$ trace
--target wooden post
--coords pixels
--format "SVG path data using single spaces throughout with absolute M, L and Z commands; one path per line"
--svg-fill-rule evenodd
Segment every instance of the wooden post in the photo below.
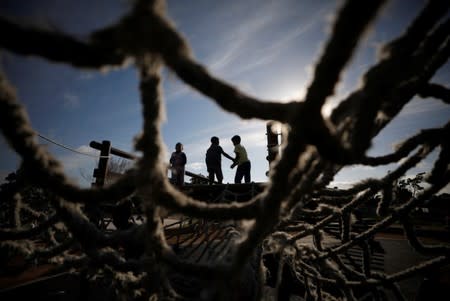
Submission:
M 107 175 L 107 169 L 109 158 L 111 151 L 111 142 L 106 140 L 105 140 L 100 144 L 94 141 L 90 142 L 90 146 L 96 149 L 100 150 L 100 154 L 101 158 L 99 159 L 98 168 L 94 169 L 93 175 L 96 179 L 95 183 L 93 183 L 93 186 L 100 187 L 104 186 L 106 177 Z
M 101 144 L 97 142 L 93 141 L 90 144 L 91 147 L 95 149 L 100 150 L 100 154 L 101 158 L 99 160 L 98 167 L 93 170 L 93 175 L 96 179 L 94 183 L 91 184 L 92 187 L 100 187 L 104 186 L 107 173 L 107 168 L 110 154 L 111 146 L 110 141 L 103 140 Z M 99 228 L 104 229 L 102 214 L 99 204 L 94 202 L 87 202 L 85 206 L 86 213 L 90 221 Z
M 266 126 L 267 144 L 268 155 L 266 158 L 269 162 L 269 167 L 271 162 L 275 159 L 279 152 L 279 147 L 278 136 L 279 134 L 274 131 L 273 128 L 274 122 L 268 122 Z

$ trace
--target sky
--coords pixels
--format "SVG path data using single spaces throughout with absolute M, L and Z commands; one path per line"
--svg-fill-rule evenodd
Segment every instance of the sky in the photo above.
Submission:
M 167 13 L 190 44 L 194 57 L 212 73 L 250 95 L 263 99 L 284 101 L 301 100 L 311 79 L 311 71 L 329 34 L 331 17 L 341 1 L 293 0 L 235 0 L 221 1 L 199 0 L 168 0 Z M 58 143 L 83 154 L 76 153 L 42 139 L 38 141 L 63 163 L 67 175 L 81 186 L 89 186 L 92 179 L 92 171 L 96 167 L 98 151 L 89 147 L 90 141 L 110 140 L 113 147 L 133 153 L 133 141 L 142 128 L 138 73 L 133 66 L 104 72 L 75 69 L 67 65 L 53 63 L 37 57 L 23 57 L 3 50 L 0 54 L 0 67 L 17 90 L 18 99 L 25 105 L 34 129 L 40 134 Z M 268 169 L 266 139 L 266 122 L 258 120 L 241 120 L 236 115 L 222 111 L 217 105 L 182 82 L 169 69 L 163 69 L 163 93 L 166 116 L 162 129 L 167 161 L 177 142 L 183 143 L 188 160 L 186 169 L 194 173 L 207 175 L 204 157 L 212 136 L 217 136 L 226 153 L 233 154 L 232 135 L 240 135 L 252 164 L 252 181 L 265 183 Z M 1 0 L 0 14 L 25 22 L 59 30 L 83 39 L 93 31 L 112 24 L 130 8 L 130 1 L 120 0 L 70 0 Z M 328 100 L 323 112 L 326 116 L 338 102 L 358 87 L 361 75 L 377 61 L 377 48 L 401 34 L 423 5 L 423 1 L 398 0 L 389 2 L 365 37 L 345 71 L 333 97 Z M 368 155 L 380 155 L 392 152 L 394 145 L 414 134 L 421 128 L 440 127 L 450 119 L 450 108 L 436 100 L 416 98 L 406 106 L 398 117 L 375 138 Z M 346 187 L 350 183 L 370 177 L 381 177 L 389 169 L 395 169 L 395 163 L 381 168 L 354 166 L 345 168 L 336 176 L 332 186 Z M 18 168 L 21 159 L 8 147 L 4 138 L 0 137 L 0 179 Z M 450 82 L 450 68 L 448 62 L 434 77 L 432 81 L 449 87 Z M 223 157 L 224 182 L 233 183 L 235 170 L 228 167 L 232 162 Z M 409 176 L 429 169 L 436 155 L 435 151 L 427 160 L 409 172 Z M 450 192 L 449 185 L 444 192 Z

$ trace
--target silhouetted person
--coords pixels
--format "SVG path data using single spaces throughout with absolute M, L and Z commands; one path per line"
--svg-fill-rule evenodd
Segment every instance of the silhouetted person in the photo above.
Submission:
M 231 139 L 235 147 L 234 150 L 236 156 L 233 161 L 235 162 L 229 167 L 234 168 L 237 164 L 237 168 L 235 176 L 235 184 L 241 183 L 243 177 L 246 183 L 250 183 L 251 179 L 250 172 L 251 168 L 251 164 L 248 158 L 247 153 L 245 148 L 240 144 L 241 140 L 240 136 L 236 135 Z
M 206 153 L 206 158 L 205 158 L 208 174 L 209 184 L 213 184 L 215 176 L 217 178 L 217 182 L 222 183 L 223 179 L 223 175 L 221 165 L 221 157 L 222 155 L 229 159 L 233 161 L 233 157 L 224 152 L 222 148 L 219 144 L 219 138 L 215 136 L 211 138 L 211 145 L 208 149 Z
M 173 152 L 170 158 L 171 172 L 171 180 L 174 185 L 178 187 L 182 187 L 184 185 L 184 181 L 185 167 L 187 161 L 187 157 L 183 151 L 183 145 L 179 142 L 178 142 L 175 147 L 175 152 Z

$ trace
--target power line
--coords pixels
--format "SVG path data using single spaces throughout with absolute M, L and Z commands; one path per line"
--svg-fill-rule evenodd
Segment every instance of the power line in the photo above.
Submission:
M 53 144 L 63 148 L 72 152 L 87 156 L 95 158 L 110 158 L 110 156 L 100 156 L 87 153 L 80 151 L 77 150 L 62 144 L 62 143 L 57 142 L 37 132 L 35 133 L 41 138 Z

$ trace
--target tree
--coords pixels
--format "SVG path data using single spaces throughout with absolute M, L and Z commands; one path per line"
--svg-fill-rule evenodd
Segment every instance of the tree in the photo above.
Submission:
M 424 187 L 420 185 L 424 182 L 424 175 L 427 173 L 423 172 L 422 172 L 417 174 L 413 177 L 408 177 L 401 179 L 398 183 L 398 185 L 399 189 L 404 190 L 408 190 L 406 191 L 410 192 L 412 197 L 415 197 L 418 192 L 424 190 Z
M 126 159 L 121 158 L 111 157 L 108 162 L 107 171 L 107 175 L 105 181 L 107 185 L 111 184 L 118 180 L 125 172 L 132 168 L 134 162 Z

